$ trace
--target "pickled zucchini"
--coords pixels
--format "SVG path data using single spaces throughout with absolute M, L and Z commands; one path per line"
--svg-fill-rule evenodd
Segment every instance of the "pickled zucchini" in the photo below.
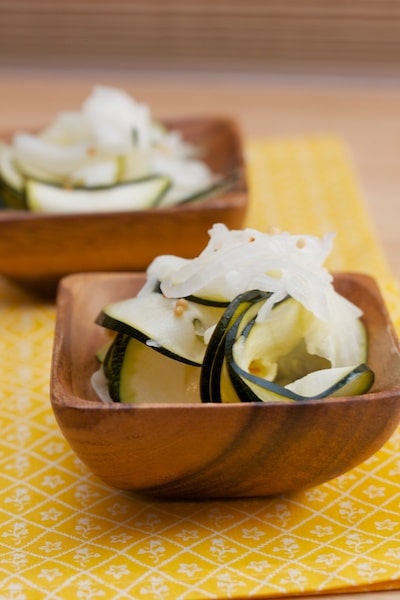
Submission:
M 320 241 L 311 236 L 291 236 L 287 234 L 262 234 L 254 230 L 231 231 L 217 224 L 210 233 L 212 239 L 204 251 L 194 259 L 166 256 L 157 257 L 147 270 L 148 280 L 137 296 L 105 306 L 97 319 L 98 324 L 119 334 L 103 362 L 103 371 L 112 399 L 127 402 L 147 401 L 148 395 L 154 394 L 154 401 L 174 402 L 177 397 L 210 403 L 255 402 L 303 402 L 330 397 L 365 394 L 374 384 L 374 373 L 368 365 L 368 335 L 360 309 L 336 291 L 331 275 L 321 266 L 332 238 Z M 195 393 L 190 395 L 186 386 L 188 381 Z M 150 381 L 159 378 L 165 382 L 164 393 L 162 383 Z

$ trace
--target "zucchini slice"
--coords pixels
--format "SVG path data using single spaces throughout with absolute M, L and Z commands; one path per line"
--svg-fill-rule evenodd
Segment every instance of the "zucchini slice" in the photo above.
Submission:
M 163 176 L 154 176 L 146 179 L 123 183 L 114 186 L 90 188 L 77 188 L 69 189 L 30 179 L 26 183 L 26 203 L 28 208 L 33 211 L 40 212 L 67 213 L 86 213 L 137 210 L 155 207 L 170 185 L 170 180 Z
M 25 197 L 24 193 L 9 186 L 5 181 L 0 179 L 0 191 L 3 201 L 5 208 L 10 209 L 22 210 L 26 209 Z
M 138 340 L 123 334 L 118 334 L 105 359 L 103 367 L 108 383 L 108 388 L 111 399 L 115 402 L 128 403 L 144 402 L 148 404 L 156 404 L 170 402 L 200 403 L 199 390 L 199 368 L 179 361 L 174 361 Z
M 374 381 L 374 375 L 371 369 L 364 363 L 355 366 L 324 369 L 313 372 L 294 382 L 283 387 L 273 382 L 252 375 L 240 369 L 233 362 L 227 362 L 226 370 L 221 373 L 221 391 L 222 402 L 301 402 L 326 398 L 359 395 L 366 393 L 371 387 Z
M 270 293 L 253 290 L 239 295 L 229 304 L 218 322 L 208 343 L 204 357 L 200 380 L 200 391 L 202 402 L 221 402 L 220 385 L 221 375 L 225 354 L 225 340 L 227 333 L 232 325 L 237 321 L 240 315 L 248 310 L 252 306 L 257 308 L 252 309 L 257 311 L 259 303 L 263 303 Z
M 165 207 L 174 206 L 178 204 L 182 204 L 202 200 L 211 199 L 223 194 L 227 193 L 233 188 L 239 176 L 235 173 L 224 177 L 221 177 L 209 185 L 190 187 L 189 186 L 181 187 L 177 185 L 172 186 L 161 200 L 160 206 Z
M 159 352 L 186 363 L 194 365 L 202 365 L 206 345 L 204 338 L 204 333 L 218 322 L 223 312 L 223 308 L 195 303 L 185 299 L 176 299 L 168 298 L 157 292 L 152 292 L 148 294 L 113 303 L 105 307 L 96 320 L 99 325 L 125 334 L 151 345 Z
M 226 333 L 225 348 L 225 363 L 220 375 L 221 400 L 225 402 L 240 401 L 248 402 L 301 401 L 324 398 L 328 396 L 340 396 L 362 394 L 369 390 L 374 380 L 373 372 L 364 362 L 366 355 L 366 336 L 364 326 L 360 320 L 354 320 L 354 334 L 359 340 L 359 356 L 353 357 L 360 362 L 355 365 L 332 365 L 325 357 L 309 354 L 307 337 L 315 333 L 312 321 L 312 315 L 293 299 L 289 297 L 272 309 L 270 318 L 261 323 L 257 323 L 254 317 L 254 311 L 249 309 L 240 315 Z M 313 346 L 312 339 L 309 345 Z
M 195 294 L 197 295 L 193 295 L 185 296 L 186 300 L 190 301 L 196 304 L 201 304 L 206 306 L 210 306 L 220 308 L 225 308 L 229 305 L 229 301 L 225 300 L 221 300 L 217 298 L 212 298 L 207 295 L 199 295 Z M 152 288 L 154 292 L 162 294 L 161 285 L 161 281 L 157 280 L 154 284 Z

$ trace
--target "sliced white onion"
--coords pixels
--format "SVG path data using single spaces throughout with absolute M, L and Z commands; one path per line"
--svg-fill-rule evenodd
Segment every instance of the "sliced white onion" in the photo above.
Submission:
M 230 301 L 239 294 L 251 289 L 258 289 L 271 292 L 271 297 L 265 304 L 257 317 L 259 321 L 265 319 L 274 304 L 280 301 L 287 295 L 292 296 L 323 321 L 329 322 L 335 309 L 335 295 L 332 283 L 332 276 L 323 265 L 332 248 L 334 235 L 328 234 L 321 238 L 308 235 L 292 235 L 286 232 L 273 234 L 263 233 L 254 229 L 230 230 L 223 224 L 217 224 L 209 231 L 210 241 L 199 256 L 191 260 L 174 260 L 160 257 L 149 267 L 148 273 L 161 281 L 161 290 L 168 297 L 182 297 L 199 294 Z M 358 318 L 361 312 L 355 307 L 349 308 L 350 318 Z
M 227 300 L 232 300 L 236 295 L 249 289 L 259 289 L 279 293 L 280 299 L 284 290 L 303 302 L 314 304 L 313 296 L 317 290 L 330 284 L 332 277 L 321 265 L 326 254 L 326 247 L 328 240 L 332 244 L 332 235 L 319 244 L 312 239 L 313 249 L 307 248 L 307 236 L 301 236 L 302 244 L 297 245 L 297 241 L 300 237 L 287 234 L 267 234 L 251 229 L 229 231 L 225 226 L 217 225 L 211 230 L 209 243 L 199 256 L 181 267 L 162 280 L 162 291 L 166 296 L 177 297 L 208 291 L 214 294 L 219 290 Z
M 147 105 L 135 102 L 128 94 L 121 90 L 112 87 L 102 86 L 97 86 L 83 104 L 82 111 L 92 124 L 96 124 L 96 128 L 100 124 L 106 124 L 122 134 L 136 132 L 138 146 L 146 149 L 150 143 L 150 137 L 151 117 L 149 109 Z
M 83 165 L 77 169 L 71 172 L 69 178 L 73 184 L 80 185 L 87 187 L 107 186 L 117 183 L 118 175 L 118 163 L 117 159 L 106 159 L 95 163 Z
M 148 106 L 136 101 L 125 92 L 113 87 L 97 86 L 83 103 L 80 111 L 66 111 L 59 114 L 49 126 L 35 135 L 23 132 L 15 135 L 12 144 L 16 164 L 22 173 L 36 179 L 58 184 L 81 185 L 89 187 L 105 185 L 127 181 L 153 174 L 167 175 L 172 182 L 163 206 L 174 205 L 207 188 L 213 183 L 213 175 L 206 164 L 196 159 L 193 147 L 182 139 L 181 133 L 167 130 L 152 117 Z M 117 167 L 111 163 L 114 159 L 118 161 Z
M 50 143 L 65 146 L 84 142 L 93 143 L 93 138 L 90 124 L 87 118 L 79 112 L 61 112 L 49 126 L 40 132 L 40 137 Z
M 91 384 L 94 390 L 98 396 L 100 400 L 106 403 L 113 403 L 109 393 L 108 388 L 108 383 L 102 368 L 100 368 L 92 374 L 91 379 Z
M 157 151 L 176 156 L 179 158 L 193 158 L 199 155 L 202 150 L 183 140 L 181 133 L 178 131 L 168 131 L 163 127 L 154 123 L 151 129 L 150 138 L 151 136 L 151 142 Z
M 154 259 L 147 269 L 147 277 L 146 282 L 139 292 L 137 296 L 145 295 L 154 291 L 156 285 L 158 285 L 160 281 L 167 279 L 175 270 L 181 267 L 181 266 L 190 262 L 191 260 L 172 255 L 160 255 Z
M 73 170 L 77 168 L 88 159 L 90 152 L 90 146 L 86 143 L 81 143 L 68 146 L 62 146 L 48 142 L 38 136 L 27 133 L 16 133 L 13 138 L 13 146 L 15 150 L 15 157 L 18 163 L 30 165 L 38 169 L 59 175 L 66 176 Z
M 191 190 L 203 187 L 205 188 L 211 185 L 213 181 L 213 177 L 212 173 L 206 164 L 200 161 L 192 159 L 184 159 L 180 157 L 155 151 L 152 157 L 152 168 L 153 172 L 168 176 L 174 183 L 178 187 L 182 187 Z

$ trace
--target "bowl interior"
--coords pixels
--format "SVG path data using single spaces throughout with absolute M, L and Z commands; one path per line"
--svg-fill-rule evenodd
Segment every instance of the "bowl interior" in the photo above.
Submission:
M 58 300 L 58 313 L 57 334 L 62 337 L 63 351 L 64 356 L 68 357 L 68 361 L 57 365 L 61 372 L 67 363 L 69 379 L 65 381 L 66 391 L 71 393 L 70 401 L 75 402 L 80 399 L 98 400 L 88 380 L 88 374 L 96 370 L 97 364 L 94 353 L 107 339 L 107 331 L 93 323 L 103 307 L 110 302 L 134 296 L 145 283 L 145 275 L 141 273 L 99 273 L 97 274 L 78 274 L 67 277 L 61 282 Z M 378 287 L 373 279 L 366 275 L 341 273 L 335 276 L 335 286 L 338 291 L 361 308 L 364 314 L 363 319 L 367 327 L 369 344 L 368 362 L 375 374 L 375 381 L 371 392 L 381 392 L 397 388 L 400 384 L 400 362 L 397 338 Z M 80 342 L 85 339 L 85 345 Z
M 349 470 L 378 450 L 392 434 L 400 419 L 400 362 L 398 341 L 376 283 L 369 276 L 358 274 L 335 274 L 335 287 L 363 310 L 369 338 L 368 363 L 375 372 L 375 381 L 372 391 L 362 396 L 336 398 L 293 404 L 179 404 L 179 398 L 170 399 L 165 405 L 137 404 L 133 405 L 107 404 L 98 400 L 90 384 L 90 376 L 98 366 L 94 354 L 106 339 L 106 331 L 93 323 L 99 312 L 108 302 L 135 295 L 144 282 L 143 274 L 120 273 L 74 274 L 61 281 L 57 303 L 57 318 L 51 380 L 51 402 L 59 425 L 74 450 L 95 474 L 111 485 L 160 496 L 203 498 L 207 497 L 272 495 L 318 484 Z

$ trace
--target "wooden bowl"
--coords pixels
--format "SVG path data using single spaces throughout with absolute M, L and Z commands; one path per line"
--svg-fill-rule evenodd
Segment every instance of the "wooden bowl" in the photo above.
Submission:
M 208 231 L 212 225 L 219 222 L 224 223 L 230 228 L 240 228 L 244 220 L 247 204 L 247 189 L 244 174 L 244 164 L 242 142 L 237 125 L 233 120 L 222 118 L 192 118 L 165 122 L 167 127 L 181 131 L 184 139 L 200 147 L 203 159 L 215 173 L 222 175 L 237 174 L 237 178 L 230 191 L 216 198 L 170 208 L 143 210 L 132 212 L 85 214 L 40 214 L 27 211 L 0 210 L 0 273 L 13 280 L 42 294 L 54 295 L 59 279 L 68 274 L 79 272 L 144 271 L 153 258 L 161 254 L 174 254 L 190 258 L 198 254 L 208 242 Z
M 369 276 L 357 274 L 337 274 L 334 279 L 337 289 L 363 310 L 369 337 L 369 363 L 375 373 L 375 383 L 371 392 L 361 396 L 325 399 L 301 404 L 179 404 L 180 398 L 167 398 L 164 405 L 136 404 L 108 404 L 98 400 L 90 384 L 90 376 L 98 367 L 93 354 L 106 339 L 106 331 L 93 322 L 105 303 L 134 295 L 144 282 L 143 274 L 101 274 L 71 275 L 61 281 L 57 301 L 57 315 L 51 381 L 51 402 L 58 424 L 75 453 L 98 477 L 111 486 L 160 497 L 201 499 L 208 498 L 276 495 L 320 484 L 351 469 L 377 451 L 389 438 L 400 421 L 400 362 L 398 342 L 377 286 Z

